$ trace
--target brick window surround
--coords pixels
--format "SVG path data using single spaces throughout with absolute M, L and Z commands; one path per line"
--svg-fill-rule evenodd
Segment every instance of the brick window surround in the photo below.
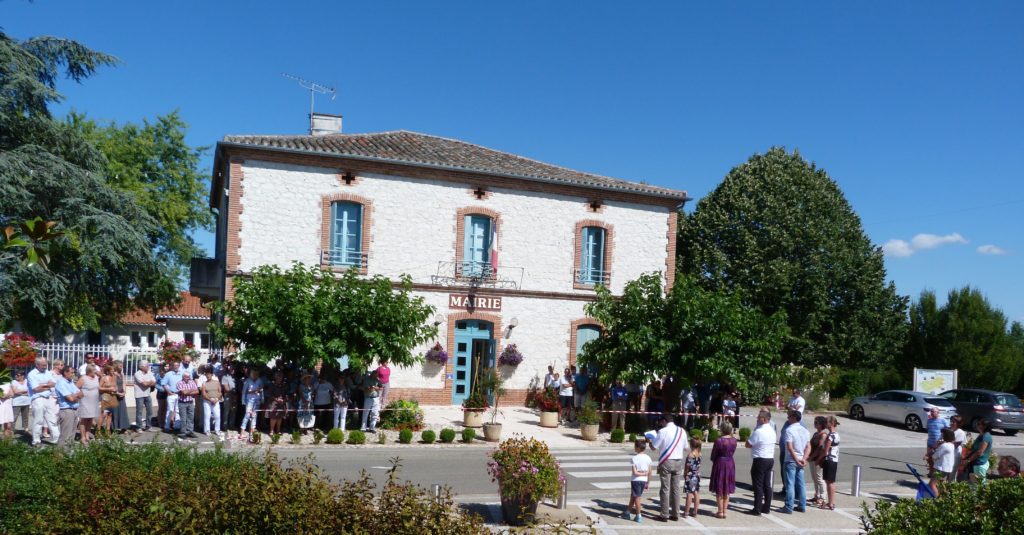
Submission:
M 577 355 L 576 351 L 577 341 L 577 331 L 580 326 L 592 326 L 597 327 L 602 331 L 605 329 L 602 323 L 596 319 L 591 317 L 584 317 L 571 322 L 570 327 L 570 336 L 568 345 L 569 355 L 568 361 L 570 365 L 575 365 Z
M 614 251 L 614 230 L 613 226 L 600 220 L 589 219 L 577 222 L 575 226 L 574 237 L 574 266 L 572 274 L 573 286 L 574 289 L 595 290 L 595 285 L 579 283 L 575 274 L 582 268 L 582 257 L 583 229 L 586 227 L 599 227 L 605 229 L 604 262 L 604 270 L 609 273 L 609 284 L 613 265 Z
M 492 209 L 481 207 L 465 207 L 457 210 L 455 217 L 455 262 L 461 264 L 464 258 L 464 245 L 465 217 L 471 215 L 482 215 L 491 218 L 494 228 L 492 232 L 498 237 L 498 241 L 499 263 L 501 259 L 500 254 L 502 241 L 501 236 L 502 229 L 500 213 Z M 498 265 L 492 266 L 492 278 L 497 276 Z
M 330 249 L 331 234 L 331 207 L 333 202 L 353 202 L 362 205 L 361 238 L 361 252 L 368 259 L 359 267 L 359 273 L 363 275 L 367 274 L 371 244 L 373 240 L 371 234 L 373 205 L 371 200 L 363 197 L 347 193 L 336 193 L 328 195 L 321 196 L 322 223 L 321 228 L 321 251 L 326 251 Z M 319 259 L 321 268 L 339 272 L 352 268 L 344 266 L 333 266 L 324 261 L 322 252 Z

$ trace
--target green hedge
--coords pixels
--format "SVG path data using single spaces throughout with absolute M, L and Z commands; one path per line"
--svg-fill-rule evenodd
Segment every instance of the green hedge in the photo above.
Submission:
M 408 429 L 402 429 L 399 433 L 399 442 L 403 444 L 409 444 L 412 442 L 413 434 L 412 430 Z
M 358 430 L 354 430 L 349 433 L 347 443 L 349 444 L 360 445 L 365 444 L 366 440 L 366 435 L 364 431 Z
M 427 444 L 431 444 L 435 442 L 436 438 L 436 433 L 431 430 L 426 430 L 422 432 L 421 437 L 422 442 Z
M 917 501 L 904 499 L 894 503 L 886 501 L 879 501 L 873 510 L 864 505 L 863 521 L 867 532 L 876 535 L 929 535 L 952 533 L 979 535 L 1024 534 L 1024 478 L 988 481 L 984 486 L 973 487 L 966 483 L 956 483 L 943 486 L 939 498 Z
M 450 428 L 445 428 L 441 430 L 439 437 L 442 443 L 451 443 L 455 440 L 456 434 L 454 430 Z
M 625 431 L 620 428 L 616 428 L 611 431 L 610 436 L 610 441 L 613 443 L 622 443 L 625 439 Z
M 341 444 L 344 442 L 345 434 L 343 430 L 339 428 L 334 428 L 329 431 L 327 435 L 326 442 L 329 444 Z
M 476 436 L 476 431 L 472 428 L 464 428 L 461 433 L 462 442 L 466 443 L 470 443 L 474 440 Z
M 378 490 L 369 476 L 332 485 L 315 466 L 304 459 L 282 466 L 274 452 L 231 454 L 218 449 L 198 453 L 194 448 L 156 444 L 128 445 L 119 440 L 95 440 L 86 447 L 74 447 L 68 452 L 51 448 L 35 450 L 13 441 L 0 441 L 0 533 L 463 533 L 488 534 L 480 519 L 456 506 L 445 490 L 436 504 L 432 493 L 411 484 L 390 480 Z

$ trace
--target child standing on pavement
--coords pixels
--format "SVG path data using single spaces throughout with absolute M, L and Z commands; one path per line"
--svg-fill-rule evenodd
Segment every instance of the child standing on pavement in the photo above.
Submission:
M 953 430 L 949 428 L 941 429 L 941 440 L 938 444 L 928 456 L 929 462 L 934 466 L 934 470 L 929 482 L 929 484 L 935 496 L 939 496 L 939 491 L 938 482 L 947 480 L 953 471 L 955 450 L 955 434 Z
M 631 483 L 631 496 L 625 512 L 622 517 L 630 520 L 630 509 L 634 510 L 635 514 L 634 521 L 642 523 L 641 508 L 642 493 L 649 487 L 651 468 L 653 463 L 650 457 L 645 453 L 647 442 L 643 439 L 637 439 L 634 444 L 634 450 L 636 454 L 631 459 L 632 472 Z
M 683 512 L 682 516 L 690 515 L 696 518 L 698 508 L 700 503 L 699 498 L 700 476 L 701 452 L 702 440 L 691 438 L 689 442 L 690 446 L 690 452 L 685 460 L 684 475 L 683 479 L 684 483 L 684 491 L 686 495 Z

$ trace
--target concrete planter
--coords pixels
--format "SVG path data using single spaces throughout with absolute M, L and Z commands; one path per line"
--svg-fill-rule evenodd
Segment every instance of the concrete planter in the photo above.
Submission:
M 502 423 L 484 423 L 483 426 L 484 437 L 486 441 L 491 442 L 497 442 L 501 439 Z
M 464 427 L 479 428 L 483 425 L 483 421 L 485 412 L 484 410 L 472 410 L 466 409 L 464 412 Z
M 596 441 L 598 436 L 599 428 L 599 424 L 586 424 L 580 426 L 580 430 L 583 440 L 588 441 Z
M 559 412 L 555 411 L 542 411 L 540 414 L 540 426 L 543 427 L 553 428 L 557 428 L 559 424 Z

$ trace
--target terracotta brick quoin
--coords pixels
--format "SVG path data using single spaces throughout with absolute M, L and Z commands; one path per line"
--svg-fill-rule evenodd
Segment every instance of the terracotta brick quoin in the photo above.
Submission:
M 582 264 L 582 242 L 583 244 L 582 232 L 585 227 L 599 227 L 604 228 L 606 232 L 604 258 L 604 265 L 605 271 L 609 272 L 608 286 L 611 285 L 611 274 L 613 265 L 614 253 L 614 227 L 611 225 L 602 221 L 594 219 L 587 219 L 576 223 L 574 234 L 574 248 L 573 289 L 590 290 L 594 290 L 595 286 L 578 283 L 576 276 L 576 271 L 580 269 Z
M 228 212 L 228 222 L 226 232 L 227 249 L 226 254 L 226 267 L 229 272 L 237 269 L 240 263 L 240 257 L 239 253 L 241 245 L 240 235 L 241 225 L 240 217 L 243 210 L 241 203 L 244 193 L 243 184 L 244 176 L 243 169 L 244 159 L 231 159 L 229 173 Z
M 327 251 L 330 246 L 330 216 L 332 203 L 340 201 L 357 203 L 363 206 L 361 229 L 361 242 L 362 252 L 367 258 L 366 263 L 360 266 L 359 273 L 363 275 L 367 274 L 372 241 L 373 202 L 364 197 L 347 193 L 336 193 L 321 196 L 321 251 Z M 322 254 L 320 260 L 321 268 L 336 271 L 344 271 L 351 268 L 332 266 L 324 261 Z
M 679 213 L 675 211 L 670 211 L 668 215 L 667 245 L 666 248 L 666 280 L 665 291 L 667 292 L 673 287 L 676 271 L 677 240 L 678 234 L 678 223 Z
M 603 330 L 604 328 L 603 324 L 595 318 L 589 317 L 585 317 L 575 320 L 573 320 L 570 325 L 570 336 L 568 344 L 569 357 L 568 361 L 570 365 L 574 365 L 576 362 L 577 330 L 580 326 L 589 325 L 596 326 Z

